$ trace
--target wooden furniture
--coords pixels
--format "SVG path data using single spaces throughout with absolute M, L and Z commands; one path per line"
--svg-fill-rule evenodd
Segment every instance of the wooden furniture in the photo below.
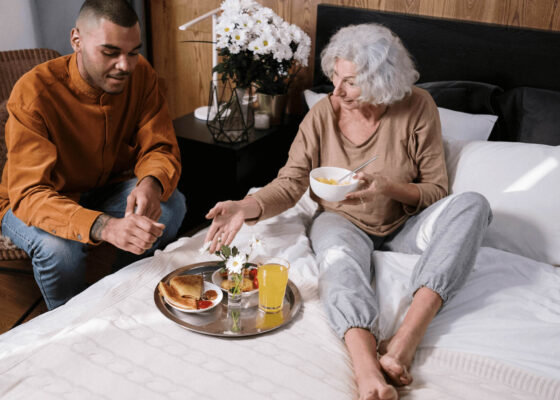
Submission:
M 297 131 L 298 121 L 292 118 L 282 125 L 265 130 L 254 130 L 249 134 L 249 141 L 233 144 L 215 142 L 211 135 L 205 121 L 196 119 L 192 113 L 173 120 L 181 153 L 182 165 L 182 174 L 178 187 L 186 197 L 187 205 L 187 214 L 179 234 L 183 234 L 206 224 L 205 214 L 219 201 L 241 199 L 251 187 L 263 186 L 274 178 L 287 159 L 289 147 Z
M 37 49 L 16 50 L 0 52 L 0 171 L 3 170 L 6 159 L 6 147 L 4 137 L 4 131 L 8 116 L 6 104 L 12 89 L 17 80 L 25 73 L 37 65 L 48 60 L 58 57 L 60 54 L 53 49 Z M 20 249 L 13 245 L 9 239 L 2 236 L 0 231 L 0 261 L 26 259 L 28 258 L 27 254 Z
M 34 316 L 44 312 L 46 308 L 39 290 L 32 275 L 32 267 L 28 255 L 22 250 L 18 248 L 7 238 L 2 236 L 0 231 L 0 333 L 4 332 Z M 40 63 L 59 56 L 56 51 L 49 49 L 25 49 L 25 50 L 0 51 L 0 171 L 2 171 L 6 160 L 6 149 L 4 137 L 4 130 L 8 115 L 6 104 L 12 89 L 17 80 L 26 72 Z

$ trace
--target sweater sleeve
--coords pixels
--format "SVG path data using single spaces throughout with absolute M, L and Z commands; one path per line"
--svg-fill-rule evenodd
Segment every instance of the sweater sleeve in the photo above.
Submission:
M 249 221 L 252 223 L 275 216 L 295 205 L 305 192 L 309 185 L 309 174 L 316 162 L 318 151 L 318 139 L 313 121 L 312 112 L 309 112 L 300 125 L 298 132 L 291 146 L 286 164 L 280 170 L 277 177 L 270 183 L 255 193 L 251 195 L 259 204 L 262 211 L 258 219 Z
M 167 200 L 175 189 L 180 178 L 181 170 L 180 154 L 175 133 L 166 103 L 159 89 L 156 74 L 150 67 L 146 66 L 147 71 L 146 88 L 136 139 L 139 150 L 135 167 L 135 174 L 140 182 L 145 176 L 152 176 L 160 182 L 163 188 L 162 199 Z
M 32 225 L 57 236 L 86 243 L 93 243 L 90 238 L 90 227 L 101 212 L 86 209 L 70 198 L 59 193 L 55 188 L 53 177 L 58 155 L 56 147 L 49 139 L 44 121 L 39 114 L 12 103 L 8 102 L 8 108 L 10 116 L 6 126 L 6 144 L 9 155 L 5 168 L 4 177 L 8 184 L 8 194 L 12 211 L 18 218 L 28 225 Z
M 446 196 L 448 192 L 448 179 L 447 175 L 439 115 L 437 108 L 430 96 L 424 96 L 425 101 L 420 104 L 418 111 L 416 125 L 413 133 L 409 136 L 408 151 L 412 157 L 417 169 L 417 177 L 413 182 L 420 191 L 420 199 L 418 205 L 414 207 L 403 205 L 404 211 L 408 214 L 414 214 Z

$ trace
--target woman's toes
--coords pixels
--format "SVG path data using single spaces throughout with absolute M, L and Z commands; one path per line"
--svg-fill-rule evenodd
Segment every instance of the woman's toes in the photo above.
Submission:
M 407 385 L 412 383 L 413 379 L 411 375 L 408 371 L 407 366 L 401 363 L 396 359 L 388 355 L 384 355 L 379 360 L 382 369 L 384 373 L 388 376 L 392 383 L 399 386 Z

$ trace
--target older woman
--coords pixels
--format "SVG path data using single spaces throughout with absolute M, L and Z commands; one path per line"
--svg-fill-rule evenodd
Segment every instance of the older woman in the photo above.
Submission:
M 332 328 L 345 342 L 353 363 L 361 399 L 395 399 L 398 393 L 392 385 L 406 385 L 413 381 L 408 369 L 429 324 L 443 304 L 459 289 L 473 265 L 485 230 L 491 218 L 489 203 L 475 192 L 446 197 L 448 185 L 438 111 L 429 93 L 412 85 L 419 77 L 408 53 L 398 38 L 388 29 L 373 23 L 342 28 L 332 38 L 322 54 L 323 72 L 333 80 L 334 91 L 315 105 L 305 117 L 290 150 L 287 164 L 280 170 L 277 178 L 259 191 L 239 201 L 219 202 L 206 216 L 213 221 L 206 237 L 214 250 L 221 243 L 230 244 L 244 222 L 252 223 L 274 216 L 296 204 L 309 185 L 309 171 L 319 166 L 335 166 L 353 169 L 376 154 L 380 158 L 357 174 L 362 183 L 358 190 L 347 195 L 344 201 L 333 203 L 311 196 L 319 205 L 319 211 L 312 223 L 309 235 L 320 269 L 320 295 Z M 372 282 L 373 274 L 372 253 L 375 248 L 421 255 L 412 275 L 410 285 L 411 305 L 395 335 L 382 343 L 378 342 L 378 304 Z

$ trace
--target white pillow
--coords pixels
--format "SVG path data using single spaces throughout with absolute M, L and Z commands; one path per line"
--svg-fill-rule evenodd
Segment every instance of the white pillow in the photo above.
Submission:
M 508 251 L 555 265 L 560 265 L 560 146 L 552 146 L 523 143 L 478 141 L 466 142 L 445 140 L 446 160 L 451 194 L 474 190 L 484 195 L 490 203 L 494 216 L 483 242 L 483 245 Z
M 317 93 L 307 89 L 305 90 L 304 91 L 304 95 L 308 108 L 311 109 L 318 101 L 327 96 L 327 93 Z
M 451 110 L 444 108 L 438 107 L 439 114 L 442 128 L 442 136 L 449 140 L 465 140 L 469 141 L 476 140 L 487 140 L 498 117 L 496 115 L 480 114 L 472 114 Z

